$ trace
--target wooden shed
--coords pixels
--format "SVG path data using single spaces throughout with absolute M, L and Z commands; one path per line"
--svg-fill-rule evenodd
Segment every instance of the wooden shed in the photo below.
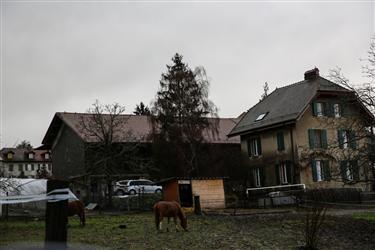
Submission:
M 162 180 L 157 184 L 162 185 L 163 189 L 163 200 L 170 201 L 178 201 L 182 207 L 194 207 L 194 196 L 200 196 L 200 204 L 202 209 L 213 208 L 225 208 L 224 177 L 196 178 L 173 177 L 166 179 Z

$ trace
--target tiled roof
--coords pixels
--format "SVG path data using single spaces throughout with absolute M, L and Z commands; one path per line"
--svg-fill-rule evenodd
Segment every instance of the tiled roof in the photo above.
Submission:
M 97 138 L 93 136 L 86 136 L 83 128 L 82 127 L 82 121 L 89 121 L 91 114 L 85 113 L 77 113 L 57 112 L 54 117 L 47 131 L 42 143 L 48 145 L 52 145 L 54 138 L 56 137 L 61 125 L 65 124 L 71 128 L 80 138 L 87 142 L 93 142 L 97 141 Z M 120 119 L 123 120 L 121 129 L 116 133 L 114 137 L 116 142 L 128 142 L 134 140 L 145 142 L 151 142 L 149 135 L 150 135 L 152 128 L 149 120 L 149 116 L 127 115 L 120 115 Z M 205 131 L 204 135 L 206 142 L 211 143 L 237 144 L 240 143 L 239 137 L 228 138 L 227 135 L 239 120 L 234 118 L 219 118 L 219 134 L 214 137 L 210 131 Z M 130 138 L 128 135 L 129 131 L 131 134 Z
M 263 100 L 255 105 L 250 109 L 248 111 L 233 129 L 228 136 L 233 136 L 281 123 L 291 122 L 295 121 L 304 110 L 318 92 L 332 91 L 339 92 L 350 92 L 350 91 L 322 77 L 319 76 L 314 79 L 306 80 L 277 89 L 274 91 Z M 257 117 L 262 114 L 267 114 L 264 118 L 256 122 Z
M 42 161 L 44 162 L 51 161 L 51 157 L 50 159 L 45 159 L 44 156 L 45 153 L 51 153 L 47 150 L 34 150 L 11 148 L 3 148 L 0 150 L 1 160 L 5 161 L 20 162 Z M 11 160 L 7 159 L 7 154 L 10 152 L 14 153 Z M 30 153 L 32 152 L 34 153 L 34 157 L 33 159 L 29 159 L 28 157 L 28 153 Z

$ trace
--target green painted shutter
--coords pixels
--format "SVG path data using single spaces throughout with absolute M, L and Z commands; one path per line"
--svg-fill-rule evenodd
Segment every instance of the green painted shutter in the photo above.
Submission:
M 313 129 L 309 129 L 308 132 L 309 141 L 309 145 L 310 149 L 314 149 L 315 147 L 315 130 Z
M 321 136 L 322 148 L 326 149 L 328 144 L 327 141 L 327 131 L 325 130 L 321 130 Z
M 349 142 L 350 146 L 352 149 L 356 149 L 357 145 L 355 131 L 349 131 Z
M 287 161 L 286 163 L 287 179 L 287 180 L 289 184 L 293 183 L 292 172 L 292 165 L 290 161 Z
M 322 109 L 323 116 L 327 116 L 328 110 L 328 103 L 324 102 L 322 103 L 322 107 L 323 111 Z
M 327 160 L 323 162 L 323 172 L 324 180 L 328 181 L 331 180 L 331 177 L 330 162 Z
M 312 102 L 312 110 L 313 116 L 317 116 L 317 104 L 314 100 L 314 102 Z
M 329 117 L 334 117 L 334 103 L 330 102 L 328 102 L 327 105 L 327 110 L 326 115 Z
M 351 170 L 353 174 L 353 180 L 358 181 L 359 179 L 359 170 L 358 161 L 354 160 L 350 162 L 351 168 Z
M 277 135 L 277 143 L 278 151 L 283 151 L 285 149 L 284 138 L 284 133 L 282 132 L 278 132 Z
M 276 180 L 276 184 L 279 185 L 281 184 L 280 177 L 279 168 L 279 164 L 275 165 L 275 172 Z
M 249 138 L 247 138 L 247 144 L 248 152 L 248 156 L 251 157 L 252 156 L 251 151 L 251 139 Z
M 258 148 L 259 155 L 262 155 L 261 140 L 261 139 L 259 136 L 256 140 L 256 141 Z
M 313 181 L 316 182 L 317 180 L 317 176 L 316 165 L 316 161 L 314 160 L 311 161 L 312 175 Z
M 338 132 L 338 140 L 339 148 L 342 149 L 343 149 L 344 139 L 343 135 L 344 131 L 345 130 L 340 130 L 336 131 Z
M 341 161 L 340 164 L 340 169 L 341 177 L 343 181 L 347 180 L 346 171 L 347 167 L 347 163 L 349 162 L 346 161 Z
M 266 167 L 261 167 L 259 168 L 260 174 L 260 186 L 265 186 L 265 170 L 264 168 Z

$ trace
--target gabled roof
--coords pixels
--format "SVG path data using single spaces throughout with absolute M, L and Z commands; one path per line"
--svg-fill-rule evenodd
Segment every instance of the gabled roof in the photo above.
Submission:
M 275 90 L 263 100 L 252 107 L 227 136 L 235 136 L 244 133 L 250 132 L 259 129 L 280 125 L 281 124 L 294 123 L 296 120 L 303 112 L 318 92 L 336 92 L 351 93 L 353 92 L 336 84 L 324 78 L 319 76 L 318 69 L 315 69 L 318 73 L 316 77 L 304 80 Z M 262 114 L 266 114 L 263 119 L 256 121 L 257 117 Z
M 57 112 L 54 117 L 43 139 L 42 144 L 51 146 L 56 138 L 61 126 L 65 125 L 71 128 L 80 138 L 86 142 L 96 142 L 98 138 L 86 136 L 84 131 L 81 126 L 82 120 L 89 121 L 91 114 L 85 113 L 77 113 Z M 149 120 L 149 116 L 130 115 L 126 114 L 127 115 L 120 115 L 119 119 L 123 120 L 122 126 L 114 137 L 117 141 L 115 142 L 128 142 L 134 140 L 142 142 L 151 142 L 149 136 L 152 130 Z M 239 137 L 228 138 L 227 135 L 239 120 L 235 118 L 219 118 L 219 133 L 217 136 L 213 136 L 209 131 L 204 131 L 204 136 L 207 143 L 239 144 L 240 140 Z M 126 136 L 130 132 L 132 137 Z
M 7 148 L 3 148 L 0 150 L 0 154 L 3 161 L 22 162 L 44 161 L 49 161 L 52 159 L 47 159 L 47 160 L 42 156 L 46 154 L 47 153 L 51 153 L 47 150 L 37 150 L 35 149 L 31 150 L 27 149 Z M 11 160 L 7 159 L 6 155 L 12 151 L 13 155 L 13 156 Z M 32 152 L 34 154 L 34 158 L 33 159 L 29 159 L 27 154 Z

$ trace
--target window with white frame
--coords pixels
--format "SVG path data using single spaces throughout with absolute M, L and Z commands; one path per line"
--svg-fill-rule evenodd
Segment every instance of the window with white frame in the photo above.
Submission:
M 316 114 L 319 118 L 320 117 L 324 116 L 324 103 L 319 102 L 317 103 L 316 104 Z
M 253 168 L 254 183 L 255 187 L 260 187 L 261 185 L 260 169 L 259 168 L 255 168 L 254 170 Z
M 329 181 L 330 181 L 331 177 L 330 163 L 329 160 L 324 160 L 320 159 L 314 160 L 316 159 L 312 160 L 312 177 L 314 182 Z
M 285 163 L 279 165 L 279 172 L 280 182 L 281 184 L 285 184 L 288 183 L 287 166 Z
M 248 154 L 250 157 L 257 156 L 261 155 L 261 144 L 260 137 L 256 137 L 248 139 Z
M 28 155 L 29 160 L 30 159 L 34 159 L 34 153 L 30 152 Z
M 44 157 L 46 158 L 44 159 L 49 159 L 49 154 L 47 153 L 45 153 Z
M 316 179 L 319 183 L 319 181 L 323 181 L 324 178 L 323 173 L 323 162 L 321 160 L 317 160 L 316 163 Z
M 341 117 L 341 111 L 340 104 L 336 103 L 333 104 L 334 117 L 337 118 Z

